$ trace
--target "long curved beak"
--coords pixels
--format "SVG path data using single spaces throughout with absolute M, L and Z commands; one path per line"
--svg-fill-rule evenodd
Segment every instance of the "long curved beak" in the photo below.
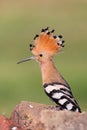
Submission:
M 17 62 L 17 64 L 18 64 L 31 60 L 35 60 L 35 59 L 34 55 L 33 57 L 23 59 Z

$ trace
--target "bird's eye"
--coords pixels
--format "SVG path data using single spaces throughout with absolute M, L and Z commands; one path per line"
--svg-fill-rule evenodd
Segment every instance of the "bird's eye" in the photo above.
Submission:
M 44 55 L 42 54 L 38 55 L 41 57 Z

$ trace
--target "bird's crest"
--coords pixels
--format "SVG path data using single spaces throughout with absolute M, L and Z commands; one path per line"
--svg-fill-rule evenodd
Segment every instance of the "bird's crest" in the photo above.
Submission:
M 36 35 L 34 38 L 34 44 L 32 44 L 34 45 L 30 44 L 30 49 L 34 55 L 37 55 L 41 53 L 45 53 L 51 55 L 53 55 L 59 52 L 60 50 L 60 48 L 64 47 L 64 41 L 60 39 L 62 39 L 62 35 L 56 36 L 53 35 L 53 34 L 55 30 L 49 31 L 48 30 L 49 28 L 48 27 L 46 28 L 41 30 L 41 31 L 40 35 Z

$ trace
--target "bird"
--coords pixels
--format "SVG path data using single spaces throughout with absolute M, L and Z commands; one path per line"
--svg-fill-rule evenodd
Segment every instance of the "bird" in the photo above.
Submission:
M 48 97 L 59 106 L 60 110 L 66 110 L 76 112 L 81 112 L 81 110 L 79 106 L 72 93 L 72 91 L 68 83 L 60 73 L 55 66 L 53 61 L 53 57 L 60 52 L 61 52 L 61 50 L 64 46 L 64 40 L 62 40 L 63 36 L 61 35 L 55 36 L 54 33 L 55 30 L 54 29 L 50 31 L 49 32 L 49 27 L 44 28 L 46 29 L 42 29 L 39 35 L 37 33 L 34 38 L 34 43 L 32 44 L 30 44 L 30 51 L 32 52 L 33 56 L 19 61 L 18 64 L 21 63 L 31 60 L 34 60 L 38 62 L 40 66 L 42 77 L 42 84 L 45 92 Z

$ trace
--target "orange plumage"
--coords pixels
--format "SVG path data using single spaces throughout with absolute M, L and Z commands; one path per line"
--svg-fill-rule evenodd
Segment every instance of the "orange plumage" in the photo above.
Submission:
M 48 28 L 47 28 L 43 30 L 42 31 L 40 34 L 41 35 L 36 35 L 34 39 L 36 39 L 34 41 L 34 45 L 31 46 L 32 53 L 35 55 L 37 55 L 41 53 L 45 53 L 52 56 L 53 55 L 59 52 L 61 47 L 63 47 L 63 42 L 65 42 L 61 40 L 60 36 L 56 37 L 57 36 L 53 36 L 53 34 L 54 30 L 53 30 L 50 32 L 48 32 Z

